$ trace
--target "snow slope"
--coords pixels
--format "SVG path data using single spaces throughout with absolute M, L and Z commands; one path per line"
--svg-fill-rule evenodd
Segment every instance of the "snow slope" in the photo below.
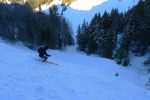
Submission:
M 58 62 L 58 66 L 37 61 L 34 59 L 38 59 L 37 52 L 30 50 L 26 47 L 22 46 L 7 44 L 0 40 L 0 50 L 1 54 L 0 61 L 0 100 L 149 100 L 150 96 L 149 90 L 145 89 L 143 85 L 144 84 L 146 75 L 141 74 L 140 77 L 136 70 L 134 70 L 131 68 L 125 68 L 121 66 L 116 65 L 114 61 L 102 58 L 91 56 L 87 56 L 75 50 L 73 46 L 64 51 L 59 51 L 55 50 L 47 51 L 53 56 L 48 60 Z M 115 76 L 116 73 L 119 73 L 119 76 Z

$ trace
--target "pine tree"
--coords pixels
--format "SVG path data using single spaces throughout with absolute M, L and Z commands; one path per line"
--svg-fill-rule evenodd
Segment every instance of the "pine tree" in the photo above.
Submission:
M 0 4 L 0 31 L 1 29 L 0 36 L 4 39 L 6 39 L 10 41 L 21 41 L 26 45 L 31 48 L 34 48 L 35 46 L 42 45 L 48 45 L 52 47 L 50 48 L 60 48 L 60 49 L 68 45 L 72 45 L 73 43 L 72 33 L 71 28 L 67 21 L 63 17 L 59 15 L 57 7 L 54 7 L 50 8 L 50 15 L 48 15 L 40 11 L 41 12 L 33 12 L 29 5 L 28 4 L 22 5 L 14 3 L 10 4 Z M 10 7 L 13 7 L 13 9 L 10 9 Z M 7 11 L 7 15 L 6 13 Z
M 84 20 L 80 28 L 80 24 L 78 27 L 77 32 L 77 44 L 80 46 L 78 48 L 79 50 L 87 52 L 87 48 L 88 36 L 87 34 L 88 30 L 88 23 Z
M 97 33 L 96 32 L 97 25 L 98 21 L 98 16 L 96 13 L 90 24 L 88 30 L 86 34 L 87 34 L 87 38 L 88 42 L 87 40 L 87 46 L 88 54 L 95 53 L 97 50 L 97 45 L 95 40 L 97 40 L 95 38 Z

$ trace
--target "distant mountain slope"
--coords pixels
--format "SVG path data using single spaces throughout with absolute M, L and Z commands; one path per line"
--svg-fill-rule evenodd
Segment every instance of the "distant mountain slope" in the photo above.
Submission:
M 40 6 L 41 5 L 45 4 L 48 5 L 52 2 L 54 1 L 61 2 L 67 5 L 69 5 L 73 2 L 77 0 L 0 0 L 0 3 L 21 3 L 19 4 L 29 3 L 32 8 L 36 8 Z
M 137 4 L 139 0 L 108 0 L 99 5 L 94 7 L 90 10 L 84 10 L 84 11 L 73 9 L 75 8 L 68 7 L 67 11 L 64 14 L 65 17 L 72 23 L 73 31 L 76 32 L 77 26 L 82 23 L 85 18 L 86 21 L 90 21 L 91 19 L 95 14 L 96 13 L 100 12 L 102 15 L 105 10 L 109 12 L 111 11 L 111 9 L 115 8 L 119 8 L 117 9 L 121 12 L 125 12 L 126 11 L 133 6 Z
M 82 24 L 82 23 L 84 19 L 89 22 L 91 19 L 95 14 L 96 13 L 100 12 L 102 15 L 105 10 L 109 12 L 114 8 L 118 8 L 119 12 L 125 12 L 130 8 L 137 4 L 140 1 L 138 0 L 88 0 L 88 2 L 85 0 L 77 0 L 77 1 L 71 4 L 64 13 L 64 16 L 69 20 L 72 25 L 74 33 L 76 32 L 78 24 Z M 60 11 L 61 11 L 62 7 L 59 5 L 58 4 L 62 3 L 58 0 L 54 0 L 52 4 L 57 4 L 58 6 Z M 43 9 L 44 10 L 47 12 L 48 12 L 48 7 L 44 6 Z M 85 2 L 85 6 L 84 4 Z M 97 5 L 98 4 L 100 5 Z

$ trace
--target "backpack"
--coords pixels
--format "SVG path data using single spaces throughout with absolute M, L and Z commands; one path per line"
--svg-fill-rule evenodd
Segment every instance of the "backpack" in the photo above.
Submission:
M 41 53 L 43 49 L 41 46 L 38 50 L 38 53 Z

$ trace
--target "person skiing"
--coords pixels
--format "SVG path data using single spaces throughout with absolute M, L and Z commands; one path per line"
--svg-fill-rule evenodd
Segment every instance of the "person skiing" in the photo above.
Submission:
M 38 49 L 39 57 L 43 59 L 42 60 L 43 62 L 47 61 L 48 57 L 52 55 L 47 54 L 46 50 L 47 50 L 51 47 L 47 46 L 44 46 L 46 47 L 41 47 Z

